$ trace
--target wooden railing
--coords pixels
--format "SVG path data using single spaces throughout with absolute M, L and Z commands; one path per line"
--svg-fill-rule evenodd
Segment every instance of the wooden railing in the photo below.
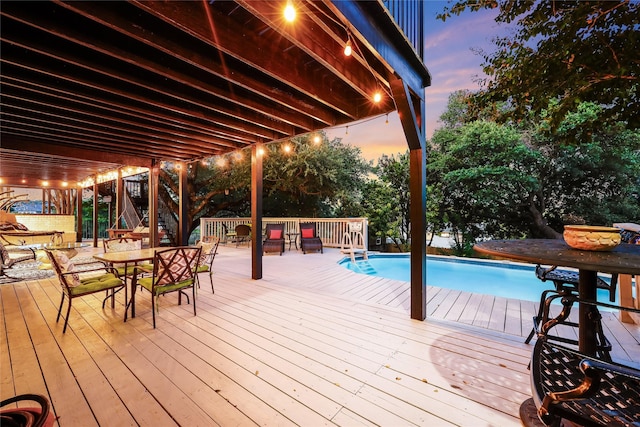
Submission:
M 316 222 L 318 234 L 325 247 L 340 247 L 345 233 L 349 232 L 349 224 L 355 222 L 362 224 L 362 233 L 365 239 L 365 248 L 367 247 L 368 223 L 368 218 L 268 218 L 263 218 L 263 225 L 265 228 L 267 223 L 285 223 L 285 233 L 299 233 L 299 222 Z M 229 232 L 233 232 L 236 226 L 240 224 L 247 224 L 251 225 L 251 218 L 201 218 L 200 226 L 201 238 L 203 239 L 211 236 L 220 238 L 220 242 L 226 242 L 229 237 Z

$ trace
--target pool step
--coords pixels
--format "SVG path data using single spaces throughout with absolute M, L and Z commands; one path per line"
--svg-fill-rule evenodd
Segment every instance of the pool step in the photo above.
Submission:
M 376 274 L 376 270 L 375 269 L 370 263 L 368 260 L 361 260 L 363 261 L 358 261 L 356 265 L 357 265 L 358 271 L 364 274 L 370 274 L 368 275 Z

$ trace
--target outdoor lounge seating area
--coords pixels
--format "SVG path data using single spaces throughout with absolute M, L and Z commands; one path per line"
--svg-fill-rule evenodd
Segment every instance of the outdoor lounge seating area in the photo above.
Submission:
M 2 366 L 10 366 L 13 374 L 3 379 L 3 396 L 33 392 L 47 396 L 60 425 L 108 425 L 114 423 L 148 425 L 325 425 L 484 425 L 519 426 L 519 405 L 532 394 L 528 366 L 534 346 L 522 343 L 537 309 L 535 302 L 510 301 L 430 287 L 425 323 L 407 318 L 409 283 L 358 275 L 336 264 L 343 256 L 336 248 L 326 248 L 323 256 L 305 256 L 301 252 L 265 257 L 265 277 L 257 282 L 245 274 L 251 261 L 247 247 L 220 246 L 214 265 L 217 280 L 215 295 L 206 285 L 197 290 L 197 317 L 190 304 L 179 305 L 177 292 L 157 299 L 160 309 L 154 330 L 152 303 L 145 290 L 137 300 L 137 317 L 123 322 L 125 293 L 117 292 L 115 309 L 101 304 L 105 294 L 93 294 L 74 300 L 67 332 L 62 335 L 63 325 L 55 321 L 61 290 L 56 278 L 1 286 L 2 315 Z M 603 324 L 614 345 L 613 357 L 619 361 L 640 360 L 640 328 L 618 323 L 613 313 L 603 313 Z

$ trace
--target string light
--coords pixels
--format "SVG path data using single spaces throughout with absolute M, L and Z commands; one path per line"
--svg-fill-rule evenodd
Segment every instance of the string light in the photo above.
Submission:
M 389 120 L 388 119 L 389 115 L 387 112 L 386 117 L 385 124 L 387 125 L 389 124 Z
M 284 17 L 287 22 L 292 22 L 295 20 L 296 16 L 296 11 L 291 2 L 292 1 L 288 1 L 284 10 Z
M 320 143 L 321 141 L 321 139 L 319 135 L 317 134 L 313 137 L 313 141 L 316 145 Z
M 377 104 L 382 100 L 382 95 L 380 91 L 378 90 L 374 93 L 373 98 L 373 102 Z
M 350 37 L 348 36 L 346 44 L 344 50 L 344 55 L 348 57 L 351 56 L 352 52 L 352 49 Z
M 292 147 L 288 144 L 284 144 L 283 147 L 284 152 L 288 154 L 292 151 Z

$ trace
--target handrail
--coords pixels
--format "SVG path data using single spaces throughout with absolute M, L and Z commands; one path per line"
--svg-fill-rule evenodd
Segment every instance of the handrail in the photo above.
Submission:
M 299 222 L 316 222 L 318 235 L 322 241 L 323 246 L 339 248 L 341 245 L 343 235 L 350 230 L 349 224 L 354 223 L 362 224 L 362 234 L 364 238 L 363 247 L 368 247 L 367 236 L 368 238 L 368 218 L 314 218 L 292 217 L 271 217 L 267 218 L 263 218 L 263 225 L 265 228 L 267 223 L 285 223 L 285 233 L 299 233 Z M 227 238 L 227 233 L 233 231 L 238 224 L 247 224 L 251 225 L 251 218 L 245 217 L 235 217 L 231 218 L 200 218 L 200 228 L 201 238 L 216 237 L 220 238 L 220 242 L 226 242 Z

